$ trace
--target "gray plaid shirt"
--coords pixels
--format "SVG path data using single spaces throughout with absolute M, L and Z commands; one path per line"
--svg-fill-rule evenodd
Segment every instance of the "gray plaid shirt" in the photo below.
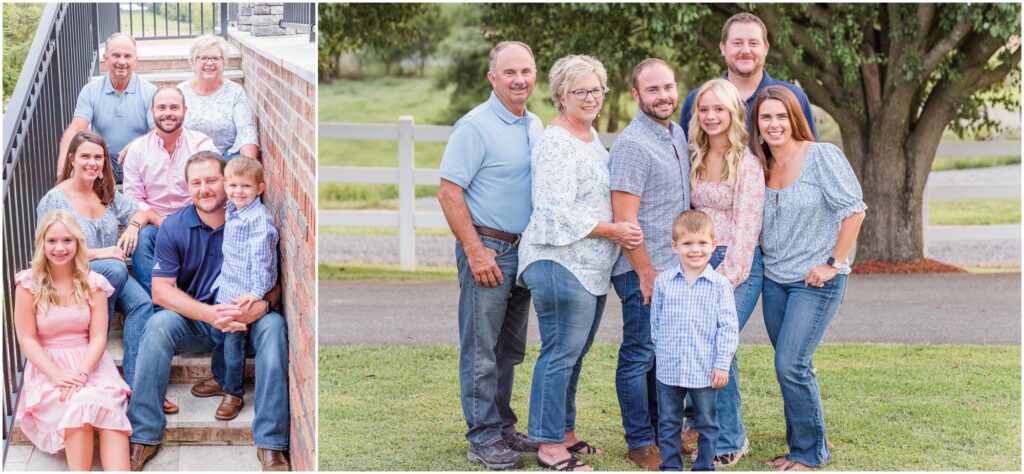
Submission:
M 689 183 L 690 165 L 686 139 L 681 128 L 674 122 L 670 122 L 670 131 L 638 109 L 636 116 L 617 138 L 610 151 L 610 190 L 622 191 L 642 198 L 638 216 L 650 262 L 656 271 L 665 271 L 679 264 L 679 260 L 671 248 L 671 224 L 676 215 L 690 208 L 690 187 Z M 612 275 L 616 276 L 633 270 L 623 251 L 613 269 Z

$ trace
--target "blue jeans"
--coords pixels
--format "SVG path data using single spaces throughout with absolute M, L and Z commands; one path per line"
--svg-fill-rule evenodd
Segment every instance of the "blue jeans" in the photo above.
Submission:
M 526 344 L 530 291 L 515 284 L 518 266 L 518 245 L 485 236 L 479 236 L 484 245 L 496 251 L 496 261 L 504 277 L 504 283 L 493 288 L 476 284 L 461 242 L 457 242 L 455 250 L 459 276 L 460 292 L 458 313 L 460 345 L 459 373 L 462 410 L 468 427 L 466 437 L 471 443 L 488 444 L 500 438 L 502 431 L 513 431 L 518 420 L 510 405 L 514 378 L 514 368 L 524 360 Z
M 626 440 L 629 450 L 654 445 L 657 439 L 658 419 L 658 408 L 655 372 L 655 354 L 650 332 L 650 307 L 644 304 L 644 298 L 641 292 L 639 278 L 635 270 L 612 277 L 613 286 L 622 303 L 623 325 L 623 337 L 619 352 L 616 373 L 616 389 Z
M 737 453 L 742 449 L 746 436 L 741 410 L 741 401 L 737 359 L 734 355 L 729 373 L 729 380 L 727 385 L 717 391 L 717 405 L 718 421 L 721 429 L 716 448 L 716 455 Z M 740 332 L 743 329 L 755 308 L 761 293 L 763 274 L 762 254 L 759 245 L 755 250 L 749 275 L 746 281 L 734 289 L 734 293 Z M 727 250 L 727 246 L 718 246 L 713 254 L 710 263 L 716 269 L 724 259 Z
M 118 154 L 112 154 L 110 158 L 111 160 L 111 166 L 113 175 L 116 183 L 123 183 L 123 169 L 122 165 L 118 161 Z
M 246 360 L 245 342 L 247 338 L 247 331 L 223 333 L 222 344 L 212 350 L 211 362 L 219 358 L 224 368 L 222 381 L 218 380 L 222 385 L 224 392 L 241 398 L 244 394 L 243 380 Z
M 552 444 L 564 442 L 565 432 L 575 430 L 576 407 L 575 400 L 577 385 L 584 357 L 592 344 L 600 323 L 607 295 L 596 296 L 588 292 L 572 273 L 559 264 L 549 260 L 535 261 L 527 267 L 522 276 L 533 297 L 534 306 L 537 313 L 541 343 L 540 353 L 535 367 L 531 392 L 528 433 L 530 438 L 540 442 Z
M 128 415 L 133 431 L 130 442 L 150 445 L 160 444 L 167 418 L 162 411 L 162 403 L 165 398 L 173 355 L 178 353 L 211 351 L 223 333 L 209 324 L 186 318 L 170 310 L 163 310 L 154 314 L 146 327 L 142 340 L 143 349 L 137 359 L 137 383 L 129 402 Z M 288 449 L 290 425 L 288 386 L 288 348 L 287 325 L 283 316 L 275 312 L 271 312 L 249 325 L 247 330 L 249 353 L 256 357 L 255 416 L 252 427 L 255 445 L 260 448 L 284 451 Z M 212 364 L 215 379 L 223 380 L 223 365 Z
M 131 256 L 134 274 L 136 279 L 148 296 L 152 294 L 151 285 L 153 265 L 154 267 L 155 242 L 159 228 L 151 224 L 140 230 L 136 247 Z
M 109 300 L 108 317 L 112 317 L 114 308 L 120 309 L 125 315 L 123 334 L 124 354 L 122 364 L 124 372 L 124 377 L 129 386 L 134 387 L 134 370 L 140 342 L 145 326 L 153 313 L 153 306 L 152 301 L 134 278 L 129 275 L 125 263 L 117 259 L 97 259 L 90 262 L 92 270 L 104 276 L 116 290 Z
M 762 305 L 767 332 L 775 351 L 774 364 L 783 399 L 786 424 L 786 439 L 789 450 L 787 459 L 800 462 L 809 466 L 818 467 L 830 461 L 830 454 L 826 444 L 825 427 L 819 389 L 813 369 L 813 356 L 831 320 L 837 312 L 844 297 L 848 279 L 847 275 L 838 275 L 820 288 L 805 286 L 803 281 L 782 284 L 764 277 Z
M 700 435 L 697 448 L 698 456 L 692 468 L 693 471 L 714 471 L 714 447 L 719 435 L 719 427 L 716 414 L 716 390 L 709 387 L 699 388 L 685 388 L 663 384 L 659 381 L 656 386 L 660 411 L 658 443 L 663 462 L 660 469 L 664 471 L 681 471 L 683 467 L 681 457 L 681 434 L 683 423 L 683 399 L 689 399 L 693 407 L 695 421 L 694 428 Z

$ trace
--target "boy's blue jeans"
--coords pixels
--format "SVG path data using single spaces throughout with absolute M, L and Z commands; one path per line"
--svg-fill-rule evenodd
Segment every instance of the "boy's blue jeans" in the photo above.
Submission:
M 848 275 L 838 275 L 819 288 L 805 285 L 803 280 L 791 283 L 778 283 L 768 278 L 763 279 L 763 309 L 766 329 L 775 351 L 774 361 L 776 374 L 782 394 L 786 424 L 786 439 L 789 449 L 788 460 L 799 462 L 812 467 L 819 467 L 830 461 L 830 453 L 827 447 L 825 427 L 819 389 L 813 367 L 813 356 L 831 320 L 837 312 L 844 297 L 848 279 Z
M 223 374 L 222 386 L 225 393 L 240 397 L 244 395 L 243 379 L 244 375 L 246 358 L 245 343 L 247 336 L 247 331 L 223 333 L 222 343 L 215 347 L 213 351 L 211 364 L 215 377 L 218 372 Z M 219 362 L 222 367 L 220 371 L 215 370 Z
M 525 355 L 530 297 L 529 289 L 516 286 L 518 263 L 518 243 L 514 244 L 486 236 L 479 236 L 483 245 L 496 251 L 496 262 L 504 276 L 504 283 L 493 288 L 476 283 L 462 244 L 457 242 L 455 247 L 460 289 L 458 317 L 460 345 L 459 378 L 462 410 L 468 427 L 466 437 L 469 442 L 485 445 L 500 439 L 502 432 L 514 431 L 518 420 L 510 405 L 512 394 L 515 367 L 524 360 Z
M 716 444 L 719 434 L 719 428 L 716 413 L 716 390 L 709 387 L 699 388 L 686 388 L 668 385 L 657 381 L 657 393 L 659 408 L 658 444 L 662 458 L 661 471 L 681 471 L 683 466 L 681 456 L 681 434 L 683 423 L 683 400 L 689 397 L 694 413 L 694 428 L 699 434 L 697 457 L 692 469 L 694 471 L 713 471 L 715 454 L 713 448 Z
M 544 443 L 563 443 L 566 431 L 575 431 L 576 411 L 575 401 L 577 385 L 584 357 L 592 344 L 600 323 L 607 295 L 596 296 L 588 292 L 579 282 L 575 275 L 561 265 L 549 260 L 532 262 L 522 274 L 524 282 L 530 290 L 537 315 L 541 340 L 540 353 L 535 366 L 531 391 L 528 430 L 529 438 Z

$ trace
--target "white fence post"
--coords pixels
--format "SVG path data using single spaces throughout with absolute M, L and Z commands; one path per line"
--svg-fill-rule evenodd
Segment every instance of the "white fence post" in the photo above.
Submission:
M 414 120 L 412 116 L 400 116 L 398 126 L 398 143 L 399 165 L 398 175 L 399 195 L 399 226 L 400 268 L 404 271 L 414 271 L 416 267 L 416 257 L 415 246 L 416 240 L 414 223 L 415 219 L 415 184 L 414 179 L 415 163 L 413 130 Z

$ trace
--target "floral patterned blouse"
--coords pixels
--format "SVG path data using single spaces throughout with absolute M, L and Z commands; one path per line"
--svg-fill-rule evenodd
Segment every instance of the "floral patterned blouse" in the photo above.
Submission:
M 258 145 L 257 129 L 254 124 L 253 111 L 248 103 L 245 91 L 241 86 L 225 78 L 223 85 L 214 93 L 206 96 L 199 96 L 191 87 L 188 80 L 177 85 L 185 97 L 188 110 L 183 124 L 185 128 L 202 132 L 211 138 L 220 153 L 230 152 L 232 154 L 239 152 L 242 146 L 249 144 Z
M 728 247 L 724 259 L 716 270 L 727 277 L 735 289 L 749 277 L 755 248 L 757 246 L 761 230 L 765 188 L 765 176 L 762 168 L 756 157 L 747 148 L 741 162 L 741 175 L 734 187 L 726 182 L 698 181 L 691 194 L 691 202 L 693 207 L 710 215 L 714 222 L 718 245 Z
M 579 140 L 568 131 L 556 126 L 548 126 L 538 143 L 533 146 L 531 154 L 532 198 L 533 209 L 519 248 L 519 283 L 522 284 L 522 272 L 534 261 L 549 260 L 559 264 L 571 272 L 589 293 L 598 296 L 608 294 L 610 287 L 611 270 L 619 255 L 620 247 L 608 239 L 588 237 L 600 221 L 611 222 L 613 218 L 609 186 L 609 154 L 597 138 L 597 131 L 590 129 L 595 139 L 589 143 Z

